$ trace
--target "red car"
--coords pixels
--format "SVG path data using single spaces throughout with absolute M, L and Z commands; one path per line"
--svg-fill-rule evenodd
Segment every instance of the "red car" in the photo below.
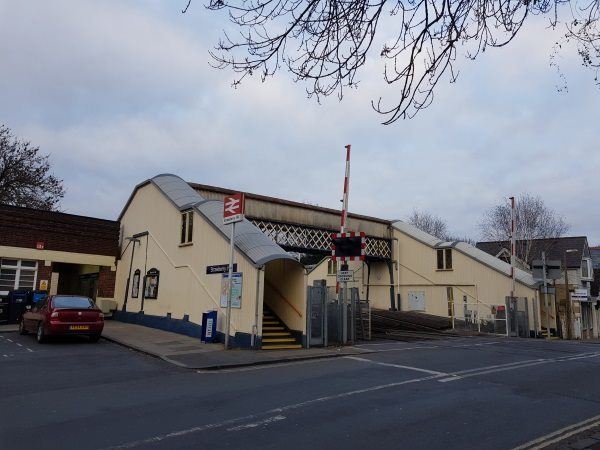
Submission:
M 19 330 L 22 335 L 35 331 L 38 342 L 44 342 L 48 336 L 59 335 L 87 335 L 92 342 L 97 342 L 101 335 L 104 324 L 104 315 L 91 299 L 83 296 L 61 295 L 55 295 L 46 297 L 24 313 L 19 324 Z

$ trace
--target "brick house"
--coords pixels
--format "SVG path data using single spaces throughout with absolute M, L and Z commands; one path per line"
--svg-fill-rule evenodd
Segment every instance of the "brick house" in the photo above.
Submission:
M 49 211 L 0 204 L 0 296 L 5 296 L 10 290 L 21 289 L 46 291 L 51 294 L 77 294 L 89 296 L 97 300 L 113 300 L 119 244 L 119 222 Z

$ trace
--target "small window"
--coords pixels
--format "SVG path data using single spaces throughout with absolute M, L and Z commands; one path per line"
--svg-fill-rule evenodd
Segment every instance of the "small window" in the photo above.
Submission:
M 16 279 L 17 271 L 16 269 L 10 269 L 2 268 L 0 271 L 0 291 L 9 291 L 15 289 L 15 283 Z
M 590 272 L 591 274 L 591 268 L 591 261 L 588 259 L 583 259 L 582 261 L 581 270 L 582 278 L 588 279 L 591 278 Z
M 328 262 L 328 275 L 335 275 L 337 272 L 337 262 L 335 259 L 331 258 Z
M 138 268 L 134 273 L 132 285 L 132 298 L 138 298 L 139 294 L 139 288 L 140 282 L 141 272 Z
M 192 242 L 193 234 L 193 211 L 190 210 L 182 213 L 181 218 L 180 243 L 183 244 L 187 244 Z
M 452 249 L 437 249 L 437 270 L 452 270 Z
M 156 299 L 158 294 L 159 278 L 159 272 L 156 268 L 151 268 L 147 273 L 144 280 L 144 299 Z
M 450 249 L 445 249 L 445 269 L 448 270 L 452 269 L 452 250 Z

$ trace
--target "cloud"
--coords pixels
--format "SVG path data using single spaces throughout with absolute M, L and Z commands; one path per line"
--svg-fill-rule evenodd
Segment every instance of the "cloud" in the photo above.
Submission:
M 339 208 L 344 170 L 344 144 L 353 144 L 350 210 L 386 218 L 405 218 L 415 206 L 446 218 L 453 233 L 478 237 L 477 225 L 484 210 L 506 197 L 523 192 L 539 194 L 573 225 L 573 234 L 588 234 L 592 242 L 600 242 L 600 211 L 591 206 L 600 193 L 595 173 L 600 165 L 595 120 L 600 111 L 598 96 L 588 73 L 574 70 L 579 61 L 569 53 L 563 57 L 570 93 L 556 93 L 557 76 L 548 65 L 555 35 L 546 34 L 544 21 L 533 22 L 509 47 L 487 51 L 477 62 L 461 61 L 459 82 L 439 85 L 434 105 L 413 119 L 384 128 L 370 106 L 370 101 L 395 90 L 383 85 L 379 62 L 372 58 L 361 75 L 360 89 L 347 91 L 343 102 L 327 98 L 321 105 L 307 98 L 302 84 L 294 84 L 285 73 L 267 81 L 247 80 L 238 90 L 231 87 L 232 74 L 209 68 L 207 51 L 216 41 L 224 22 L 200 7 L 181 16 L 179 4 L 152 2 L 56 2 L 33 5 L 23 2 L 0 2 L 0 52 L 3 62 L 0 116 L 15 132 L 51 153 L 56 172 L 65 179 L 67 194 L 62 207 L 69 212 L 115 218 L 135 184 L 158 173 L 175 172 L 185 179 Z

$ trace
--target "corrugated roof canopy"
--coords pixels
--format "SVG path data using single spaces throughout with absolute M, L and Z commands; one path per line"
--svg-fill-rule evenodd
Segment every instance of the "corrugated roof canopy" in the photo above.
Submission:
M 183 210 L 193 208 L 218 230 L 229 240 L 230 227 L 223 224 L 223 202 L 216 200 L 206 200 L 180 177 L 170 174 L 162 174 L 154 177 L 150 180 L 179 210 Z M 288 259 L 296 261 L 294 257 L 285 251 L 249 221 L 246 219 L 236 224 L 234 240 L 236 247 L 252 261 L 257 267 L 277 259 Z

